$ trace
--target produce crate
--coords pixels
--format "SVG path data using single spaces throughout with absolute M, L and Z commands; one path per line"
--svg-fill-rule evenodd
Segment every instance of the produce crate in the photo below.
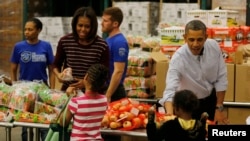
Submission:
M 237 26 L 239 24 L 238 21 L 239 12 L 238 11 L 228 10 L 209 10 L 208 13 L 208 19 L 207 19 L 208 21 L 207 26 L 210 27 L 226 27 Z
M 187 23 L 192 20 L 199 20 L 202 21 L 206 26 L 208 24 L 208 20 L 207 16 L 208 18 L 207 11 L 208 10 L 189 10 L 188 12 L 187 10 L 187 14 L 186 23 Z
M 160 43 L 161 47 L 162 45 L 175 46 L 183 45 L 185 42 L 183 36 L 183 35 L 185 32 L 184 27 L 181 27 L 173 26 L 171 27 L 160 29 L 160 35 L 161 39 Z

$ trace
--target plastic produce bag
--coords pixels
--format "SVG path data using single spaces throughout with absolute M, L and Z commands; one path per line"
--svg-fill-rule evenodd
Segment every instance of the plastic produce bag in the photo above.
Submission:
M 67 102 L 68 97 L 66 93 L 62 91 L 53 89 L 42 89 L 44 90 L 40 90 L 37 92 L 40 98 L 43 102 L 52 106 L 59 107 L 60 107 L 65 104 L 66 100 Z

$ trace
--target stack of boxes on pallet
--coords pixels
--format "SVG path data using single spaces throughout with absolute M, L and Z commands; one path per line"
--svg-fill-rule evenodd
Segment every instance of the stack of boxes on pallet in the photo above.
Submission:
M 230 95 L 226 95 L 226 101 L 239 102 L 249 102 L 250 100 L 250 79 L 248 79 L 250 74 L 250 63 L 245 62 L 245 64 L 242 60 L 242 54 L 237 52 L 234 56 L 236 61 L 232 64 L 228 64 L 229 81 L 232 81 L 229 85 L 230 90 L 227 91 L 232 91 Z M 234 36 L 238 35 L 239 36 L 237 37 L 234 37 L 236 43 L 241 44 L 250 44 L 248 36 L 250 35 L 250 28 L 245 26 L 246 22 L 246 11 L 247 1 L 245 0 L 233 0 L 221 1 L 213 0 L 212 3 L 212 8 L 220 7 L 223 10 L 234 10 L 238 11 L 238 13 L 237 17 L 233 15 L 227 19 L 236 19 L 238 27 L 233 27 L 238 30 L 234 32 Z M 224 32 L 224 36 L 227 36 L 231 37 L 230 32 Z M 237 38 L 239 37 L 240 34 L 242 38 Z M 225 35 L 225 33 L 229 34 Z M 213 32 L 216 33 L 216 31 Z M 240 114 L 235 114 L 238 115 Z
M 185 43 L 183 35 L 185 32 L 184 27 L 178 26 L 172 26 L 170 27 L 161 28 L 160 31 L 160 36 L 161 40 L 160 42 L 161 52 L 162 52 L 169 58 L 171 58 L 174 53 L 179 47 Z
M 161 10 L 161 15 L 160 13 L 161 18 L 160 22 L 163 23 L 168 23 L 170 25 L 178 26 L 182 26 L 186 24 L 187 18 L 187 11 L 192 10 L 199 9 L 200 5 L 199 7 L 198 3 L 162 3 Z
M 128 97 L 137 98 L 148 98 L 153 97 L 153 93 L 155 84 L 154 78 L 152 74 L 152 71 L 153 61 L 151 57 L 149 52 L 140 51 L 142 50 L 139 48 L 134 48 L 136 49 L 131 49 L 129 53 L 128 62 L 127 74 L 125 79 L 124 82 L 125 90 L 127 91 L 127 95 Z
M 159 2 L 114 2 L 113 6 L 115 6 L 121 8 L 123 12 L 124 16 L 123 22 L 121 26 L 121 28 L 122 32 L 126 35 L 145 35 L 143 36 L 152 35 L 157 35 L 157 30 L 156 30 L 159 23 Z
M 184 40 L 183 36 L 184 32 L 184 25 L 186 24 L 187 20 L 187 11 L 197 9 L 199 9 L 199 5 L 196 3 L 162 3 L 161 5 L 160 24 L 159 29 L 159 33 L 161 40 L 160 44 L 161 48 L 161 51 L 170 59 L 173 54 L 180 46 L 184 44 Z
M 195 19 L 203 21 L 206 26 L 211 28 L 212 27 L 227 27 L 236 26 L 239 24 L 238 21 L 239 12 L 238 11 L 230 10 L 204 10 L 196 9 L 198 10 L 193 10 L 187 11 L 187 22 Z
M 53 46 L 52 47 L 54 54 L 56 53 L 56 49 L 59 39 L 63 36 L 69 33 L 71 33 L 72 29 L 71 28 L 71 21 L 72 17 L 38 17 L 41 21 L 43 24 L 43 29 L 41 33 L 39 34 L 39 38 L 46 41 L 51 42 L 49 43 Z
M 143 51 L 140 49 L 132 49 L 131 48 L 129 57 L 128 62 L 127 76 L 124 81 L 124 85 L 127 92 L 128 97 L 137 98 L 161 98 L 166 85 L 165 80 L 168 67 L 168 60 L 165 55 L 159 52 L 147 52 Z
M 228 75 L 228 88 L 225 97 L 225 101 L 228 102 L 234 102 L 241 103 L 243 106 L 244 104 L 245 103 L 249 103 L 250 101 L 250 78 L 249 80 L 250 72 L 250 63 L 249 61 L 246 63 L 239 64 L 227 63 Z M 238 107 L 230 106 L 224 111 L 227 112 L 228 118 L 229 119 L 231 124 L 245 124 L 245 121 L 248 116 L 249 116 L 250 110 L 248 107 L 240 106 Z
M 223 10 L 231 10 L 238 11 L 239 14 L 237 19 L 240 26 L 241 25 L 245 25 L 246 23 L 246 10 L 248 3 L 247 5 L 247 0 L 212 0 L 212 9 L 215 9 L 219 7 Z

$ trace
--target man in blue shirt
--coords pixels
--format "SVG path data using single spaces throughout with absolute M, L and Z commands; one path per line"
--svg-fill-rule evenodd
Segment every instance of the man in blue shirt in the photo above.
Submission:
M 122 22 L 123 18 L 123 14 L 121 10 L 117 7 L 110 7 L 106 9 L 105 9 L 103 13 L 102 20 L 102 30 L 104 33 L 108 33 L 108 37 L 106 40 L 109 46 L 110 52 L 110 65 L 109 69 L 110 73 L 109 85 L 107 90 L 106 93 L 107 98 L 109 102 L 112 102 L 126 97 L 126 92 L 123 83 L 126 76 L 127 67 L 128 61 L 129 48 L 128 43 L 125 37 L 121 32 L 119 28 Z M 121 136 L 113 136 L 103 135 L 104 140 L 107 141 L 119 141 L 121 140 Z
M 109 86 L 107 90 L 106 95 L 108 99 L 109 102 L 114 101 L 126 97 L 125 88 L 124 90 L 123 82 L 126 76 L 127 66 L 128 61 L 129 47 L 127 41 L 125 37 L 121 32 L 119 28 L 122 22 L 123 18 L 123 14 L 121 10 L 117 7 L 111 7 L 106 9 L 103 13 L 102 20 L 102 30 L 104 33 L 108 33 L 108 37 L 106 40 L 109 46 L 110 50 L 110 65 L 109 69 L 111 78 L 110 78 L 109 82 Z

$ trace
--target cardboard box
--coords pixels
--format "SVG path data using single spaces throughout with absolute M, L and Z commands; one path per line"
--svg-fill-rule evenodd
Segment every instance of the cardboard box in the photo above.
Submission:
M 202 21 L 206 26 L 208 22 L 207 19 L 207 15 L 208 17 L 207 12 L 206 10 L 202 10 L 198 9 L 196 10 L 191 10 L 187 11 L 186 16 L 187 16 L 186 21 L 186 23 L 190 22 L 192 20 L 198 20 Z
M 228 108 L 228 117 L 230 124 L 246 124 L 246 119 L 249 115 L 250 117 L 250 109 L 248 108 Z
M 225 96 L 224 101 L 231 102 L 235 101 L 234 100 L 234 96 L 235 90 L 234 88 L 235 84 L 235 65 L 233 64 L 229 64 L 228 62 L 227 67 L 227 74 L 228 72 L 227 76 L 228 82 L 228 86 Z
M 154 61 L 153 68 L 153 74 L 156 74 L 156 80 L 155 84 L 156 84 L 155 96 L 156 98 L 160 98 L 163 97 L 163 92 L 166 86 L 166 75 L 167 73 L 169 60 L 163 53 L 159 52 L 152 52 L 150 55 Z
M 250 64 L 246 64 L 246 63 L 244 64 L 236 64 L 235 82 L 235 102 L 249 102 L 250 100 L 250 76 L 249 78 L 250 74 Z
M 122 25 L 121 24 L 121 29 L 123 32 L 124 33 L 128 35 L 153 35 L 157 35 L 157 31 L 156 28 L 158 27 L 159 21 L 159 13 L 160 15 L 159 6 L 159 2 L 125 2 L 121 1 L 123 2 L 113 2 L 113 6 L 115 6 L 121 8 L 124 15 L 124 19 Z M 150 20 L 153 19 L 155 20 Z
M 239 25 L 238 19 L 239 15 L 239 12 L 234 10 L 208 10 L 207 21 L 207 26 L 210 27 L 225 27 L 229 26 L 227 27 L 235 26 Z
M 160 44 L 164 46 L 164 45 L 167 46 L 180 46 L 184 44 L 185 42 L 183 35 L 185 32 L 185 31 L 184 27 L 177 26 L 173 26 L 173 27 L 164 28 L 160 29 L 160 35 L 161 39 Z
M 247 5 L 247 0 L 212 0 L 212 9 L 214 9 L 218 7 L 219 7 L 223 10 L 235 10 L 239 12 L 238 21 L 240 26 L 241 25 L 245 25 L 246 23 L 246 8 L 248 4 Z
M 162 46 L 161 44 L 160 48 L 161 52 L 166 55 L 167 58 L 171 59 L 173 55 L 177 50 L 178 48 L 179 50 L 180 46 Z
M 199 5 L 196 3 L 161 3 L 160 18 L 160 22 L 163 23 L 167 23 L 169 25 L 177 25 L 184 26 L 186 23 L 187 15 L 187 11 L 197 9 L 199 9 Z

